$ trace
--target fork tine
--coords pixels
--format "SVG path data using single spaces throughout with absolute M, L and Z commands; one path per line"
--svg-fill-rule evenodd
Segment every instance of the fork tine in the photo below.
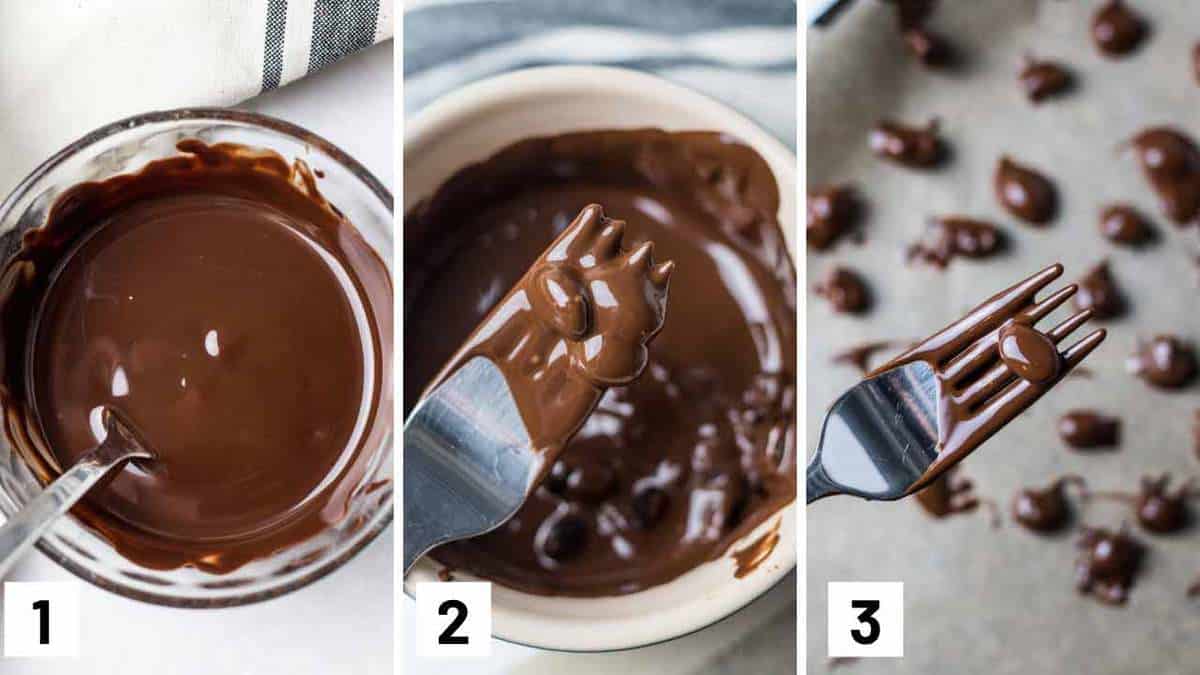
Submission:
M 944 379 L 949 382 L 951 386 L 957 387 L 964 378 L 988 363 L 996 359 L 997 331 L 993 332 L 978 340 L 965 351 L 953 358 L 944 369 Z
M 1068 372 L 1090 354 L 1106 337 L 1107 333 L 1105 329 L 1098 329 L 1077 342 L 1065 351 L 1062 354 L 1065 366 L 1063 373 Z
M 1045 334 L 1056 344 L 1072 332 L 1081 325 L 1089 320 L 1093 315 L 1093 311 L 1090 307 L 1076 313 L 1063 321 Z
M 993 396 L 1016 377 L 1003 363 L 999 363 L 970 385 L 957 397 L 955 402 L 972 408 Z M 1093 311 L 1089 308 L 1078 312 L 1063 321 L 1046 334 L 1056 346 L 1068 335 L 1091 318 Z M 1062 356 L 1064 362 L 1063 375 L 1072 367 L 1066 364 L 1067 356 L 1065 351 Z M 1091 333 L 1085 340 L 1091 339 L 1096 333 Z
M 995 328 L 1007 321 L 1024 307 L 1030 304 L 1036 294 L 1063 273 L 1063 266 L 1057 263 L 1047 267 L 1026 279 L 998 293 L 974 308 L 965 317 L 943 329 L 923 342 L 920 347 L 911 349 L 894 358 L 891 362 L 904 362 L 922 358 L 934 353 L 960 352 Z M 945 362 L 936 364 L 944 368 Z
M 1031 324 L 1038 322 L 1049 314 L 1077 292 L 1078 288 L 1078 284 L 1070 284 L 1044 299 L 1022 313 L 1024 317 L 1028 318 Z

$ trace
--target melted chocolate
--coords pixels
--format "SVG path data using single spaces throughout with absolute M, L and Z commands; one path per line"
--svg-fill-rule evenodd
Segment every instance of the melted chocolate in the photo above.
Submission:
M 806 235 L 809 248 L 820 251 L 827 250 L 839 239 L 857 229 L 861 210 L 861 206 L 852 188 L 844 185 L 830 185 L 808 190 Z
M 1069 90 L 1074 82 L 1070 72 L 1060 64 L 1052 61 L 1035 59 L 1027 56 L 1018 77 L 1020 85 L 1028 99 L 1034 103 L 1039 103 L 1050 97 L 1063 93 Z
M 1159 335 L 1148 342 L 1139 344 L 1138 351 L 1127 360 L 1127 367 L 1130 372 L 1142 378 L 1146 383 L 1159 388 L 1170 389 L 1181 388 L 1191 383 L 1197 373 L 1197 366 L 1195 354 L 1192 348 L 1175 336 L 1167 335 Z
M 1086 527 L 1076 543 L 1080 553 L 1075 565 L 1076 577 L 1076 586 L 1080 593 L 1090 594 L 1103 604 L 1125 604 L 1144 555 L 1144 548 L 1139 542 L 1132 538 L 1124 526 L 1115 533 L 1103 528 Z
M 973 512 L 978 508 L 980 501 L 973 491 L 975 486 L 969 478 L 959 475 L 957 468 L 952 468 L 941 475 L 915 494 L 917 502 L 931 517 L 942 518 L 956 514 Z
M 945 216 L 931 219 L 921 241 L 910 245 L 906 253 L 908 260 L 917 260 L 944 269 L 955 256 L 976 259 L 991 257 L 1004 248 L 1004 238 L 1002 233 L 996 226 L 989 222 L 956 216 Z
M 1000 329 L 998 347 L 1000 359 L 1015 374 L 1022 379 L 1033 384 L 1042 384 L 1055 380 L 1059 373 L 1061 360 L 1054 343 L 1044 334 L 1021 322 L 1013 322 Z
M 1001 205 L 1013 215 L 1029 223 L 1039 225 L 1048 223 L 1056 215 L 1058 198 L 1054 185 L 1048 178 L 1028 167 L 1017 163 L 1005 156 L 998 161 L 994 175 L 994 191 Z
M 931 16 L 937 4 L 936 0 L 888 0 L 896 4 L 897 21 L 901 35 L 908 50 L 917 58 L 920 63 L 928 67 L 938 67 L 951 65 L 955 59 L 954 49 L 943 37 L 930 31 L 925 25 Z
M 1090 449 L 1115 446 L 1119 443 L 1121 426 L 1120 419 L 1103 414 L 1093 410 L 1072 410 L 1060 417 L 1057 426 L 1059 436 L 1068 446 L 1079 449 Z
M 154 462 L 129 465 L 88 496 L 73 512 L 128 558 L 141 566 L 164 569 L 188 565 L 219 574 L 297 543 L 340 521 L 390 426 L 390 279 L 386 267 L 353 227 L 318 193 L 312 173 L 299 161 L 294 166 L 275 153 L 228 144 L 211 146 L 189 139 L 179 143 L 180 155 L 151 163 L 137 173 L 74 186 L 54 202 L 44 227 L 29 231 L 3 271 L 3 380 L 9 437 L 41 480 L 50 481 L 98 442 L 104 431 L 95 425 L 97 411 L 110 406 L 132 419 L 158 456 Z
M 1187 527 L 1191 519 L 1187 501 L 1191 494 L 1191 481 L 1185 481 L 1174 490 L 1168 488 L 1170 478 L 1168 473 L 1157 478 L 1143 477 L 1134 505 L 1137 520 L 1147 531 L 1163 534 L 1179 532 Z
M 546 470 L 595 408 L 606 388 L 629 384 L 644 372 L 650 356 L 646 345 L 660 330 L 664 321 L 669 279 L 675 265 L 671 262 L 655 263 L 652 242 L 644 241 L 633 251 L 622 248 L 627 223 L 606 217 L 600 205 L 586 205 L 506 295 L 496 304 L 442 370 L 432 387 L 475 357 L 483 356 L 499 366 L 512 393 L 535 450 L 545 455 Z M 603 474 L 582 476 L 583 466 L 567 477 L 567 489 L 576 491 L 604 489 Z
M 1136 246 L 1148 243 L 1154 239 L 1155 233 L 1153 228 L 1150 224 L 1134 207 L 1124 204 L 1115 204 L 1107 207 L 1101 212 L 1099 227 L 1101 234 L 1106 238 L 1115 243 Z
M 1147 35 L 1147 26 L 1140 16 L 1131 11 L 1123 0 L 1111 0 L 1096 11 L 1092 19 L 1091 34 L 1096 47 L 1106 56 L 1117 57 L 1125 55 L 1135 50 Z
M 405 215 L 405 407 L 409 410 L 467 337 L 586 204 L 601 202 L 610 215 L 628 220 L 624 240 L 631 249 L 653 239 L 656 253 L 677 262 L 665 324 L 649 347 L 645 373 L 630 384 L 610 387 L 519 512 L 497 531 L 436 549 L 431 555 L 441 563 L 528 592 L 592 597 L 628 593 L 669 581 L 700 564 L 724 556 L 733 544 L 795 499 L 795 275 L 776 217 L 779 191 L 767 164 L 749 147 L 718 133 L 625 130 L 584 132 L 521 141 L 457 173 Z
M 767 531 L 750 544 L 741 549 L 734 551 L 733 556 L 736 566 L 734 576 L 739 579 L 747 576 L 758 568 L 771 554 L 779 543 L 780 537 L 779 529 L 781 524 L 781 520 L 776 520 Z
M 1076 476 L 1065 476 L 1054 481 L 1044 488 L 1022 488 L 1015 496 L 1012 503 L 1012 517 L 1020 524 L 1030 530 L 1041 533 L 1050 533 L 1062 530 L 1071 520 L 1071 507 L 1066 497 L 1066 485 L 1073 484 L 1081 488 L 1084 486 L 1083 479 Z
M 1073 299 L 1075 307 L 1080 310 L 1089 309 L 1093 311 L 1093 316 L 1098 319 L 1108 319 L 1117 317 L 1124 313 L 1126 305 L 1123 296 L 1117 287 L 1112 275 L 1107 261 L 1103 261 L 1087 272 L 1078 282 L 1079 290 Z
M 869 308 L 871 301 L 870 292 L 865 282 L 858 273 L 850 269 L 838 266 L 834 266 L 829 269 L 823 279 L 816 284 L 813 292 L 829 301 L 830 305 L 838 312 L 859 314 L 865 312 Z
M 1200 460 L 1200 408 L 1193 412 L 1192 436 L 1193 434 L 1193 450 L 1196 457 Z
M 937 166 L 942 163 L 946 155 L 946 146 L 938 135 L 939 122 L 935 117 L 923 127 L 911 126 L 888 120 L 880 120 L 869 134 L 869 145 L 875 156 L 906 166 L 917 168 L 928 168 Z
M 1137 134 L 1130 141 L 1145 175 L 1158 196 L 1164 213 L 1174 222 L 1181 225 L 1194 223 L 1200 211 L 1200 150 L 1189 136 L 1179 130 L 1167 127 L 1152 127 Z
M 853 346 L 834 354 L 830 359 L 835 363 L 852 365 L 865 374 L 870 371 L 869 363 L 874 354 L 906 343 L 897 341 L 888 340 L 886 341 L 875 341 Z
M 1001 336 L 1018 324 L 1029 327 L 1045 316 L 1067 298 L 1073 289 L 1068 287 L 1039 303 L 1034 301 L 1037 292 L 1062 274 L 1062 265 L 1053 265 L 988 299 L 962 318 L 872 372 L 877 373 L 918 361 L 927 363 L 936 373 L 938 392 L 938 455 L 913 487 L 918 490 L 959 461 L 1043 395 L 1077 365 L 1105 338 L 1105 331 L 1097 330 L 1085 337 L 1060 356 L 1055 349 L 1030 348 L 1028 355 L 1037 357 L 1021 367 L 1026 374 L 1036 378 L 1053 369 L 1055 374 L 1039 381 L 1018 378 L 1011 366 L 999 362 Z M 1064 321 L 1045 335 L 1055 345 L 1090 317 L 1090 313 L 1082 312 Z M 1042 361 L 1051 358 L 1057 365 Z

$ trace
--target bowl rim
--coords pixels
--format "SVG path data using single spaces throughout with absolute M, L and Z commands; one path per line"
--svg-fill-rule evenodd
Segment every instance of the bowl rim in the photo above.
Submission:
M 392 214 L 394 227 L 394 199 L 392 193 L 362 164 L 328 140 L 301 126 L 261 113 L 230 108 L 197 106 L 144 112 L 123 118 L 94 129 L 68 144 L 38 165 L 12 189 L 0 204 L 0 218 L 12 210 L 38 182 L 60 165 L 84 149 L 111 136 L 148 125 L 178 122 L 228 122 L 266 129 L 287 136 L 318 149 L 352 173 Z M 77 577 L 97 587 L 117 595 L 152 604 L 183 609 L 211 609 L 241 606 L 276 598 L 311 584 L 338 569 L 374 540 L 391 523 L 394 516 L 394 491 L 386 497 L 386 502 L 362 529 L 363 534 L 338 555 L 281 585 L 260 591 L 215 598 L 189 598 L 129 587 L 97 575 L 85 565 L 77 563 L 46 542 L 48 535 L 39 539 L 35 545 L 41 553 Z M 383 438 L 381 447 L 395 447 L 394 430 L 390 430 Z
M 628 92 L 655 91 L 657 95 L 682 107 L 704 112 L 706 117 L 724 120 L 717 131 L 728 132 L 763 156 L 779 183 L 782 197 L 790 187 L 794 196 L 797 183 L 796 154 L 750 118 L 708 95 L 649 73 L 620 67 L 588 65 L 553 65 L 532 67 L 495 75 L 463 86 L 441 96 L 405 121 L 404 154 L 464 121 L 480 110 L 515 100 L 574 91 L 611 91 L 616 97 Z M 534 643 L 507 633 L 493 624 L 493 637 L 513 644 L 558 652 L 615 652 L 650 646 L 685 636 L 724 621 L 772 590 L 797 567 L 797 547 L 793 545 L 783 551 L 780 565 L 765 566 L 756 573 L 766 575 L 765 582 L 748 588 L 743 597 L 730 604 L 725 612 L 640 636 L 631 641 L 614 646 L 611 641 L 580 635 L 566 643 Z M 802 518 L 797 501 L 793 500 L 729 548 L 751 540 L 775 518 L 786 519 L 789 511 Z M 406 595 L 414 597 L 413 581 L 406 574 L 403 586 Z M 796 239 L 789 239 L 789 255 L 796 260 Z M 794 228 L 799 209 L 794 208 L 791 218 Z M 406 201 L 423 196 L 404 194 Z M 784 199 L 784 205 L 794 202 Z M 614 127 L 629 126 L 618 123 Z

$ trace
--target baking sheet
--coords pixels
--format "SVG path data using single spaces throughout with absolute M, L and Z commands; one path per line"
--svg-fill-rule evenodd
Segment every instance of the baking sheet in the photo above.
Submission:
M 808 256 L 808 286 L 833 262 L 856 268 L 869 280 L 877 304 L 863 319 L 837 315 L 809 290 L 808 339 L 809 449 L 814 448 L 824 408 L 860 377 L 852 368 L 830 364 L 830 356 L 842 344 L 882 338 L 919 338 L 943 326 L 988 295 L 1057 260 L 1067 267 L 1061 287 L 1107 256 L 1130 305 L 1126 317 L 1106 323 L 1110 337 L 1087 362 L 1092 378 L 1069 378 L 963 464 L 979 495 L 998 501 L 1006 516 L 1001 529 L 991 529 L 985 511 L 936 521 L 911 501 L 873 504 L 848 497 L 833 497 L 807 508 L 809 672 L 826 672 L 826 583 L 837 580 L 897 580 L 905 582 L 905 659 L 858 660 L 838 672 L 870 673 L 1193 672 L 1200 667 L 1200 602 L 1183 595 L 1200 568 L 1200 526 L 1174 538 L 1135 533 L 1150 549 L 1127 607 L 1114 609 L 1077 595 L 1073 587 L 1074 534 L 1041 538 L 1013 524 L 1006 514 L 1011 497 L 1021 486 L 1041 484 L 1062 473 L 1079 473 L 1098 489 L 1135 489 L 1141 474 L 1155 472 L 1200 475 L 1190 433 L 1193 411 L 1200 406 L 1200 384 L 1175 394 L 1152 390 L 1123 370 L 1136 338 L 1166 331 L 1200 342 L 1200 308 L 1195 257 L 1200 248 L 1198 228 L 1180 230 L 1164 218 L 1132 155 L 1119 152 L 1118 143 L 1149 124 L 1172 124 L 1200 139 L 1200 90 L 1191 72 L 1191 49 L 1200 36 L 1200 5 L 1188 0 L 1130 1 L 1153 27 L 1140 51 L 1122 60 L 1105 59 L 1091 45 L 1088 22 L 1101 1 L 981 0 L 940 3 L 930 27 L 952 38 L 967 57 L 961 69 L 948 73 L 922 70 L 905 52 L 896 33 L 893 8 L 884 2 L 859 0 L 828 29 L 808 31 L 807 163 L 809 185 L 849 180 L 867 200 L 866 244 L 841 243 L 833 252 Z M 929 215 L 959 214 L 995 220 L 1009 236 L 1009 253 L 987 261 L 954 260 L 946 271 L 904 264 L 903 248 L 918 237 Z M 868 153 L 866 132 L 882 116 L 919 124 L 936 114 L 954 155 L 945 169 L 923 173 L 880 162 Z M 1060 211 L 1052 225 L 1038 230 L 1007 215 L 992 197 L 992 172 L 1002 152 L 1051 176 L 1059 187 Z M 1123 440 L 1120 451 L 1087 455 L 1068 451 L 1055 435 L 1055 419 L 1068 408 L 1089 406 L 1123 414 Z M 1152 218 L 1163 238 L 1144 251 L 1113 246 L 1097 234 L 1098 210 L 1114 200 L 1131 202 Z M 1025 51 L 1070 65 L 1078 85 L 1069 95 L 1033 106 L 1022 95 L 1015 78 Z M 1130 514 L 1118 504 L 1096 504 L 1078 512 L 1087 523 L 1115 527 Z

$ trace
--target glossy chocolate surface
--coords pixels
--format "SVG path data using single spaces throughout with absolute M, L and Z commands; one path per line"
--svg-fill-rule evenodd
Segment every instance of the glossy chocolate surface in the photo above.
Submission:
M 905 124 L 891 120 L 880 120 L 870 132 L 868 139 L 870 148 L 876 156 L 904 166 L 916 168 L 931 168 L 942 164 L 947 154 L 945 143 L 938 135 L 939 122 L 934 118 L 924 126 L 920 127 Z
M 814 286 L 814 291 L 817 295 L 826 299 L 834 310 L 840 313 L 861 314 L 869 308 L 871 303 L 871 295 L 866 283 L 860 275 L 851 269 L 840 266 L 835 266 L 830 268 L 819 282 Z
M 993 224 L 987 221 L 957 216 L 945 216 L 930 219 L 922 239 L 908 247 L 906 255 L 909 260 L 915 260 L 944 269 L 955 256 L 974 259 L 988 258 L 1002 251 L 1005 243 L 1002 232 Z
M 1135 50 L 1146 36 L 1148 29 L 1143 19 L 1130 9 L 1124 0 L 1110 0 L 1095 11 L 1091 25 L 1091 35 L 1096 46 L 1105 56 L 1116 57 L 1125 55 Z
M 1147 342 L 1141 343 L 1136 351 L 1127 361 L 1127 368 L 1133 374 L 1141 378 L 1149 385 L 1164 389 L 1173 389 L 1185 387 L 1194 380 L 1197 370 L 1196 354 L 1191 346 L 1173 335 L 1159 335 Z
M 1175 128 L 1161 126 L 1148 128 L 1135 135 L 1130 141 L 1143 172 L 1158 196 L 1163 211 L 1175 224 L 1184 225 L 1194 223 L 1200 213 L 1200 150 L 1190 136 Z
M 1080 593 L 1092 595 L 1098 602 L 1117 605 L 1125 603 L 1141 565 L 1145 549 L 1124 527 L 1115 532 L 1101 527 L 1085 527 L 1076 543 L 1079 553 L 1075 566 L 1076 586 Z
M 675 262 L 666 322 L 649 346 L 646 370 L 632 383 L 610 387 L 517 515 L 493 533 L 439 548 L 431 554 L 441 563 L 531 593 L 585 596 L 624 594 L 663 583 L 703 563 L 725 555 L 735 542 L 795 499 L 795 275 L 777 220 L 778 188 L 766 163 L 748 147 L 719 133 L 626 130 L 585 132 L 522 141 L 460 171 L 405 215 L 405 407 L 409 409 L 466 338 L 587 204 L 602 203 L 608 216 L 625 220 L 624 243 L 629 250 L 653 240 L 656 256 Z
M 1021 489 L 1014 497 L 1011 508 L 1012 516 L 1016 522 L 1030 530 L 1041 533 L 1050 533 L 1060 531 L 1065 528 L 1070 521 L 1072 513 L 1071 506 L 1067 498 L 1066 489 L 1068 485 L 1075 485 L 1082 488 L 1083 480 L 1076 476 L 1066 476 L 1055 480 L 1043 488 L 1030 487 Z
M 806 236 L 809 248 L 820 251 L 827 250 L 840 239 L 857 233 L 862 207 L 852 187 L 844 185 L 827 185 L 808 190 L 807 209 Z
M 1005 155 L 998 161 L 994 174 L 993 185 L 996 196 L 1001 205 L 1013 215 L 1031 224 L 1042 225 L 1053 219 L 1057 212 L 1058 194 L 1053 183 L 1038 171 L 1014 161 Z
M 390 424 L 390 280 L 387 268 L 352 225 L 321 197 L 309 168 L 271 152 L 227 144 L 210 146 L 190 139 L 179 143 L 180 155 L 151 163 L 139 172 L 75 186 L 57 199 L 43 228 L 29 231 L 5 268 L 2 300 L 5 403 L 11 438 L 40 478 L 48 481 L 95 445 L 104 432 L 95 422 L 104 405 L 130 418 L 158 455 L 155 461 L 130 465 L 90 494 L 74 512 L 130 560 L 149 568 L 195 567 L 220 574 L 300 541 L 341 520 Z
M 1110 319 L 1122 315 L 1126 308 L 1124 296 L 1118 288 L 1107 261 L 1103 261 L 1088 271 L 1078 282 L 1079 289 L 1073 300 L 1076 309 L 1090 309 L 1096 319 Z
M 1114 204 L 1104 208 L 1100 214 L 1099 227 L 1101 234 L 1112 242 L 1132 246 L 1138 246 L 1154 240 L 1154 230 L 1147 219 L 1135 208 L 1126 204 Z
M 1018 75 L 1018 81 L 1027 98 L 1034 103 L 1039 103 L 1051 97 L 1064 93 L 1072 87 L 1073 79 L 1070 72 L 1062 65 L 1053 61 L 1036 59 L 1031 57 L 1027 57 Z
M 1091 449 L 1117 446 L 1120 439 L 1121 420 L 1094 410 L 1077 409 L 1064 414 L 1058 419 L 1057 428 L 1059 436 L 1068 446 L 1079 449 Z

